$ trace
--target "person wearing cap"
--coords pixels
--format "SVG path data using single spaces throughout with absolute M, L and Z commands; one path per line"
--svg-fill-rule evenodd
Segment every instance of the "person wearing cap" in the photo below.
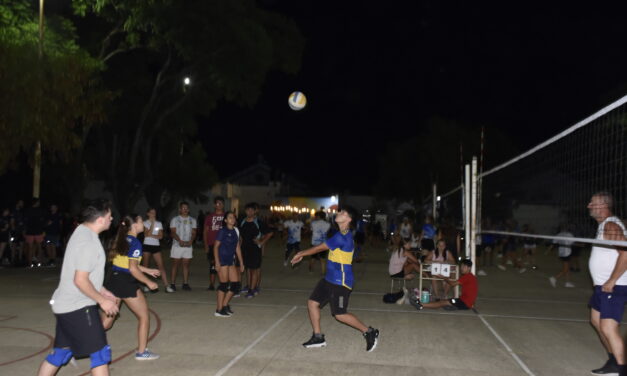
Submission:
M 459 285 L 462 289 L 462 293 L 460 298 L 454 298 L 431 303 L 421 303 L 418 297 L 414 297 L 410 300 L 411 304 L 419 310 L 426 308 L 430 308 L 434 309 L 443 308 L 449 310 L 467 310 L 473 307 L 478 294 L 478 284 L 476 276 L 471 271 L 472 265 L 472 261 L 467 259 L 463 259 L 460 264 L 461 277 L 457 280 L 451 280 L 450 278 L 441 276 L 435 276 L 440 278 L 451 287 Z

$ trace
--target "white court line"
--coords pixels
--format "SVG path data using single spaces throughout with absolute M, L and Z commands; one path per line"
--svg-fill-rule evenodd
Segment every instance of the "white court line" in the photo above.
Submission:
M 367 308 L 351 307 L 350 310 L 354 311 L 373 312 L 396 313 L 400 314 L 405 313 L 425 315 L 445 315 L 472 316 L 469 314 L 463 313 L 458 311 L 454 312 L 430 311 L 404 310 Z M 483 316 L 496 318 L 517 319 L 538 320 L 586 323 L 590 321 L 587 319 L 570 319 L 558 317 L 523 316 L 513 315 L 486 314 L 482 314 Z M 216 304 L 212 301 L 206 300 L 187 300 L 161 299 L 155 298 L 150 304 L 167 304 L 171 303 L 194 304 L 204 305 L 207 304 Z M 307 308 L 306 305 L 272 304 L 253 303 L 242 302 L 237 304 L 237 306 L 246 307 L 264 307 L 273 308 L 286 307 Z M 8 297 L 20 297 L 41 298 L 49 295 L 21 294 Z M 622 321 L 621 324 L 627 324 L 627 321 Z M 2 297 L 7 299 L 7 296 Z
M 507 315 L 489 314 L 480 314 L 485 317 L 503 318 L 522 319 L 534 320 L 555 321 L 574 322 L 589 323 L 589 319 L 570 319 L 562 318 L 548 317 L 526 316 Z
M 554 300 L 530 299 L 502 298 L 478 297 L 477 301 L 505 301 L 514 302 L 535 303 L 558 304 L 566 304 L 581 305 L 587 303 L 587 299 L 584 301 L 568 301 Z M 284 289 L 264 288 L 264 291 L 290 292 L 299 293 L 305 293 L 309 294 L 312 290 L 308 289 Z M 350 295 L 372 295 L 383 296 L 384 292 L 365 292 L 353 291 Z M 52 292 L 46 295 L 40 294 L 22 294 L 12 295 L 15 297 L 30 297 L 47 296 L 52 295 Z M 170 300 L 161 300 L 165 302 Z M 285 306 L 291 306 L 290 304 Z
M 304 290 L 306 289 L 286 289 L 268 288 L 264 288 L 264 291 L 273 291 L 286 292 L 307 293 L 311 293 L 311 289 Z M 352 290 L 351 295 L 381 295 L 385 293 L 377 292 L 367 292 L 353 291 Z
M 530 376 L 535 376 L 522 360 L 517 356 L 509 346 L 501 337 L 483 317 L 480 313 L 476 316 L 478 316 L 484 324 L 492 333 L 497 339 L 505 348 L 509 353 L 516 361 L 523 370 Z
M 535 303 L 547 303 L 562 304 L 566 304 L 583 305 L 587 303 L 587 301 L 568 301 L 550 300 L 532 299 L 528 299 L 520 298 L 522 299 L 508 298 L 496 298 L 482 297 L 478 297 L 477 300 L 480 301 L 503 301 L 512 302 Z
M 284 320 L 292 313 L 297 309 L 297 306 L 293 306 L 286 314 L 277 321 L 269 328 L 259 337 L 239 354 L 234 358 L 224 367 L 217 372 L 215 376 L 220 376 L 227 372 L 233 365 L 254 347 L 258 343 L 264 338 L 277 326 Z

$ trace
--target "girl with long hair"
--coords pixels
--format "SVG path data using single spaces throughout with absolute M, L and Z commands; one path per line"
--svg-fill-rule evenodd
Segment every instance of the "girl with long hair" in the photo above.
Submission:
M 403 278 L 407 280 L 413 279 L 420 271 L 420 262 L 410 250 L 410 244 L 402 239 L 401 234 L 395 233 L 391 239 L 389 269 L 390 278 Z
M 113 263 L 111 275 L 105 282 L 105 287 L 118 298 L 118 306 L 123 301 L 138 319 L 138 347 L 134 359 L 141 360 L 156 360 L 160 356 L 147 349 L 150 320 L 148 307 L 146 299 L 140 288 L 140 283 L 145 284 L 151 290 L 158 289 L 158 285 L 143 274 L 147 274 L 155 278 L 160 276 L 160 270 L 146 268 L 140 265 L 143 253 L 142 244 L 137 238 L 138 234 L 144 231 L 144 224 L 141 216 L 133 215 L 124 217 L 120 224 L 112 247 L 108 254 Z M 116 316 L 110 317 L 101 314 L 103 325 L 106 331 L 111 328 L 115 320 Z
M 165 269 L 161 250 L 160 241 L 163 237 L 163 226 L 161 222 L 156 219 L 156 208 L 149 208 L 147 211 L 147 219 L 144 223 L 145 231 L 144 230 L 143 256 L 142 263 L 143 267 L 148 268 L 151 257 L 152 256 L 158 269 L 167 293 L 175 292 L 169 285 Z M 143 292 L 148 292 L 150 291 L 147 287 Z M 157 292 L 157 290 L 151 292 Z
M 448 248 L 445 240 L 441 239 L 437 241 L 436 246 L 434 250 L 430 251 L 424 263 L 430 264 L 435 263 L 455 265 L 455 261 L 452 252 Z M 447 299 L 450 285 L 440 280 L 432 280 L 432 286 L 434 295 L 436 298 Z M 444 291 L 441 297 L 440 295 L 441 287 Z
M 233 313 L 229 306 L 229 302 L 234 295 L 238 293 L 241 287 L 241 282 L 239 282 L 239 273 L 244 273 L 244 265 L 241 252 L 239 231 L 235 226 L 237 220 L 235 214 L 229 211 L 225 213 L 224 225 L 218 233 L 215 241 L 213 251 L 220 284 L 217 290 L 217 306 L 214 315 L 218 317 L 229 317 Z M 236 265 L 236 259 L 239 260 L 240 271 Z

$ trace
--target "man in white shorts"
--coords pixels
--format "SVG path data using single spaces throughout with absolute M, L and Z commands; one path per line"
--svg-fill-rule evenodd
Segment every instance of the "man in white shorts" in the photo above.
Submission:
M 171 258 L 173 261 L 171 275 L 171 289 L 176 291 L 175 283 L 179 266 L 182 259 L 183 271 L 183 280 L 182 289 L 188 291 L 192 290 L 189 284 L 189 267 L 193 251 L 193 242 L 196 237 L 197 227 L 196 219 L 189 216 L 189 205 L 186 201 L 179 204 L 179 215 L 173 218 L 170 223 L 171 234 L 173 241 L 171 252 Z

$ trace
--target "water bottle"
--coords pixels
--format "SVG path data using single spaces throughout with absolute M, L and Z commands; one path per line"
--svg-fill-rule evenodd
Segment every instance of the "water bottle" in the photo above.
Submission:
M 421 303 L 429 303 L 430 301 L 430 293 L 427 289 L 423 289 L 423 290 L 421 293 L 421 297 L 420 299 Z

